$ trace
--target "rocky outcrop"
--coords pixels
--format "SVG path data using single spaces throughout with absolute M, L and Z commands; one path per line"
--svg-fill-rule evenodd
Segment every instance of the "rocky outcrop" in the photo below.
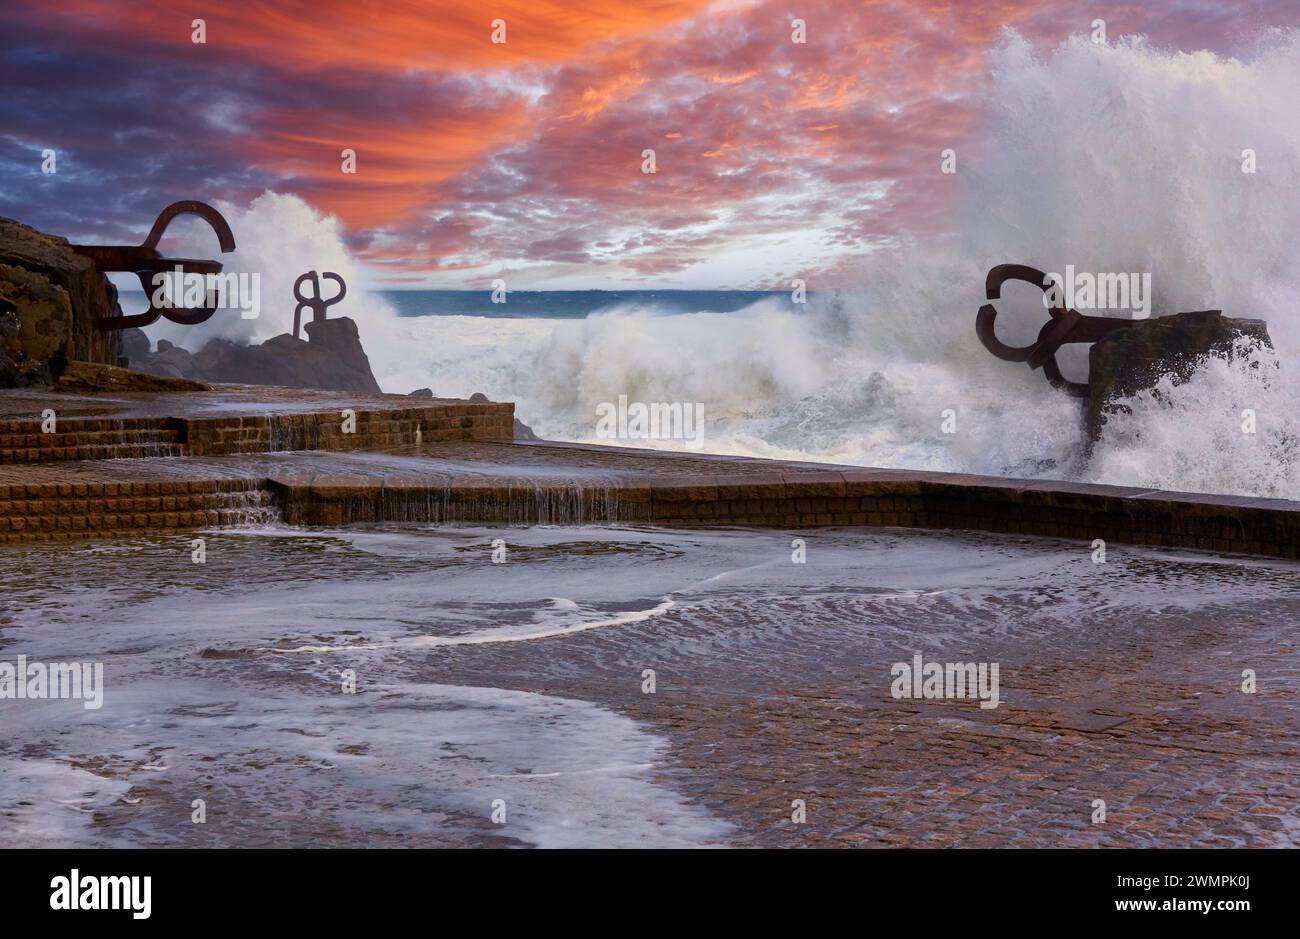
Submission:
M 118 334 L 95 329 L 96 319 L 120 314 L 115 287 L 86 258 L 72 251 L 65 239 L 48 235 L 10 219 L 0 217 L 0 296 L 9 302 L 0 301 L 0 387 L 49 383 L 72 359 L 114 365 L 118 355 Z
M 66 366 L 59 377 L 51 386 L 52 390 L 78 393 L 95 392 L 187 392 L 212 390 L 209 385 L 188 379 L 157 376 L 108 365 L 74 361 Z
M 129 361 L 134 360 L 140 360 L 149 355 L 151 351 L 151 342 L 143 330 L 132 328 L 121 332 L 120 343 L 121 356 Z
M 1260 320 L 1225 317 L 1220 310 L 1186 312 L 1135 322 L 1131 326 L 1116 330 L 1092 345 L 1089 355 L 1089 381 L 1091 392 L 1087 410 L 1087 424 L 1091 440 L 1099 439 L 1108 413 L 1116 409 L 1115 400 L 1155 386 L 1164 375 L 1172 375 L 1176 383 L 1186 381 L 1206 355 L 1232 360 L 1238 339 L 1243 337 L 1272 347 L 1266 324 Z
M 127 331 L 122 345 L 132 368 L 150 374 L 209 382 L 270 385 L 326 390 L 377 392 L 381 390 L 373 375 L 368 358 L 361 345 L 355 322 L 345 316 L 304 325 L 309 340 L 298 339 L 288 334 L 276 336 L 259 345 L 245 345 L 219 339 L 210 340 L 199 352 L 193 354 L 161 339 L 156 352 L 150 352 L 148 338 L 137 331 Z

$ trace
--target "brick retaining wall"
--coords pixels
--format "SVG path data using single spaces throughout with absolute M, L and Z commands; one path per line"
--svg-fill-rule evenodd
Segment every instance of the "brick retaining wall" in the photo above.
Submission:
M 573 445 L 523 445 L 450 441 L 428 449 L 403 447 L 399 453 L 310 452 L 219 457 L 73 462 L 0 467 L 0 541 L 156 530 L 180 530 L 259 519 L 273 509 L 289 524 L 336 526 L 373 522 L 541 524 L 644 523 L 672 526 L 751 526 L 799 531 L 828 526 L 888 526 L 981 531 L 1300 558 L 1300 503 L 1059 482 L 802 464 Z M 472 423 L 433 430 L 450 435 L 499 435 L 512 414 L 490 409 L 442 419 Z M 361 440 L 405 436 L 406 414 L 391 412 L 379 420 L 358 422 L 367 429 Z M 219 442 L 218 447 L 262 443 L 267 427 L 248 417 L 222 428 L 251 434 Z M 324 452 L 341 438 L 326 422 L 306 425 Z
M 42 433 L 40 420 L 0 420 L 0 464 L 150 457 L 225 455 L 293 450 L 376 450 L 413 444 L 418 427 L 424 443 L 474 440 L 508 442 L 513 439 L 513 403 L 465 403 L 403 408 L 355 409 L 355 433 L 344 434 L 342 411 L 190 418 L 171 417 L 114 419 L 70 417 L 57 420 L 54 433 Z
M 289 523 L 342 526 L 360 522 L 650 523 L 672 526 L 748 526 L 797 530 L 830 526 L 884 526 L 972 530 L 1300 558 L 1300 502 L 1189 494 L 1106 486 L 888 470 L 850 469 L 835 471 L 626 479 L 609 485 L 479 479 L 437 481 L 353 479 L 317 480 L 312 485 L 272 484 Z
M 245 479 L 198 479 L 190 480 L 143 482 L 77 482 L 0 485 L 0 543 L 60 540 L 90 537 L 119 537 L 150 532 L 193 531 L 202 528 L 245 524 L 279 517 L 273 498 L 264 481 Z

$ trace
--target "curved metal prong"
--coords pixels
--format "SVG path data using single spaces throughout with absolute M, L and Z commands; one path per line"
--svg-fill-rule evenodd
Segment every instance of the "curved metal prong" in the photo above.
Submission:
M 342 277 L 336 273 L 327 271 L 322 273 L 323 277 L 333 281 L 339 286 L 340 290 L 336 296 L 326 301 L 326 306 L 335 305 L 339 302 L 346 296 L 347 288 L 346 284 Z
M 1033 284 L 1046 293 L 1048 289 L 1047 275 L 1043 272 L 1026 265 L 1014 264 L 1002 264 L 991 268 L 986 277 L 986 299 L 992 300 L 999 299 L 1002 285 L 1011 280 L 1018 280 Z
M 182 273 L 205 274 L 221 273 L 221 262 L 184 259 L 164 259 L 157 250 L 157 245 L 171 222 L 180 215 L 194 215 L 206 221 L 214 230 L 223 254 L 236 250 L 235 239 L 228 223 L 215 208 L 197 200 L 183 200 L 171 204 L 162 210 L 143 243 L 138 246 L 102 246 L 70 245 L 71 249 L 89 258 L 102 273 L 122 271 L 136 273 L 150 305 L 148 310 L 140 314 L 98 318 L 96 328 L 107 331 L 148 326 L 165 316 L 169 320 L 186 325 L 193 325 L 204 322 L 216 312 L 216 307 L 183 308 L 166 306 L 153 302 L 157 285 L 153 281 L 157 275 L 177 269 Z
M 1000 359 L 1013 362 L 1027 362 L 1036 349 L 1037 343 L 1024 347 L 1012 347 L 1002 343 L 997 339 L 994 326 L 997 314 L 996 308 L 991 304 L 984 304 L 977 313 L 976 332 L 978 337 L 987 350 Z
M 1046 359 L 1042 367 L 1044 374 L 1050 385 L 1058 390 L 1065 392 L 1073 397 L 1086 399 L 1090 397 L 1090 385 L 1086 383 L 1073 382 L 1063 378 L 1054 354 Z
M 185 214 L 193 215 L 207 221 L 217 235 L 222 252 L 227 253 L 234 251 L 236 246 L 232 231 L 224 218 L 215 208 L 196 200 L 182 200 L 167 206 L 159 215 L 142 246 L 156 249 L 159 241 L 167 228 L 176 217 Z
M 1027 363 L 1031 369 L 1042 368 L 1047 379 L 1053 387 L 1077 398 L 1090 398 L 1090 384 L 1065 380 L 1056 359 L 1056 352 L 1065 344 L 1094 342 L 1130 324 L 1122 320 L 1087 316 L 1066 308 L 1063 295 L 1049 306 L 1050 319 L 1041 328 L 1036 341 L 1029 346 L 1018 348 L 1005 345 L 996 338 L 994 326 L 998 310 L 989 302 L 977 311 L 976 332 L 983 345 L 998 358 L 1008 361 Z M 1013 279 L 1036 285 L 1047 297 L 1056 285 L 1044 272 L 1026 265 L 1002 264 L 991 268 L 986 277 L 986 297 L 990 300 L 1000 299 L 1002 286 Z

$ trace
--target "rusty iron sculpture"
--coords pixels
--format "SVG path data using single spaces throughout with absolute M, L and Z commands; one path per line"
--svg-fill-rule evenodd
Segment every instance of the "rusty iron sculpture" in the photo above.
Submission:
M 72 250 L 90 259 L 101 273 L 127 272 L 136 274 L 150 303 L 150 309 L 140 314 L 98 318 L 95 325 L 98 329 L 107 331 L 149 326 L 161 317 L 183 325 L 196 325 L 209 319 L 218 308 L 214 305 L 190 308 L 168 305 L 157 290 L 156 275 L 173 273 L 209 275 L 221 273 L 222 264 L 216 261 L 181 258 L 163 258 L 157 249 L 157 245 L 171 222 L 180 215 L 194 215 L 209 223 L 217 235 L 222 253 L 234 252 L 236 245 L 229 225 L 217 210 L 202 202 L 186 200 L 171 204 L 161 212 L 144 242 L 137 246 L 93 245 L 68 245 Z
M 293 338 L 299 338 L 302 314 L 305 308 L 310 308 L 313 313 L 313 322 L 323 322 L 326 318 L 326 309 L 342 300 L 346 295 L 346 284 L 341 276 L 333 272 L 325 272 L 319 275 L 313 270 L 300 275 L 295 282 L 293 289 L 295 299 L 298 301 L 294 314 Z M 335 281 L 340 290 L 332 297 L 326 300 L 322 297 L 319 276 Z M 312 293 L 310 297 L 303 296 L 301 288 L 304 283 L 311 283 Z
M 994 325 L 998 310 L 989 302 L 979 309 L 976 320 L 976 334 L 986 349 L 1001 360 L 1027 363 L 1031 369 L 1041 368 L 1050 384 L 1076 398 L 1090 398 L 1090 385 L 1085 382 L 1073 382 L 1064 378 L 1056 360 L 1056 353 L 1062 345 L 1073 343 L 1093 343 L 1115 331 L 1133 325 L 1131 320 L 1083 315 L 1064 306 L 1064 300 L 1049 308 L 1050 318 L 1041 329 L 1035 342 L 1026 347 L 1011 347 L 997 340 Z M 1052 285 L 1045 273 L 1025 265 L 1005 264 L 992 267 L 986 278 L 986 300 L 1000 300 L 1002 285 L 1009 281 L 1018 280 L 1033 284 L 1048 294 Z

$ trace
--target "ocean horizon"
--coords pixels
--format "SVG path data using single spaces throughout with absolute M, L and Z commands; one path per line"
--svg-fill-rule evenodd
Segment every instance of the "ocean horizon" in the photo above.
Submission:
M 493 290 L 444 289 L 432 290 L 384 289 L 368 291 L 368 295 L 380 297 L 400 317 L 442 316 L 467 316 L 505 318 L 581 319 L 594 314 L 617 309 L 654 310 L 664 313 L 735 313 L 760 302 L 769 301 L 791 311 L 799 309 L 789 290 L 689 289 L 671 288 L 610 290 L 593 288 L 578 290 L 507 290 L 504 301 L 495 301 Z M 137 289 L 119 289 L 120 302 L 124 309 L 142 309 L 146 306 L 145 294 Z M 806 298 L 812 300 L 820 292 L 806 291 Z

